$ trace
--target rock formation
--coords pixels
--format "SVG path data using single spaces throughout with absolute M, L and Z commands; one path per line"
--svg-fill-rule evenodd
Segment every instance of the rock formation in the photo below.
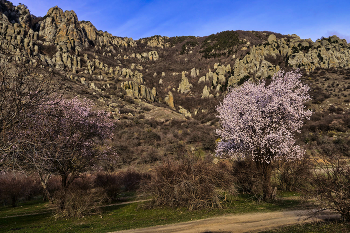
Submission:
M 189 92 L 192 86 L 192 84 L 190 84 L 188 79 L 185 75 L 185 72 L 182 72 L 182 76 L 181 83 L 180 83 L 178 88 L 178 92 L 182 93 L 186 93 L 185 94 Z
M 173 110 L 177 110 L 188 117 L 198 110 L 201 106 L 186 106 L 186 101 L 212 101 L 226 93 L 228 87 L 233 87 L 251 78 L 261 79 L 271 76 L 277 71 L 286 67 L 303 69 L 307 74 L 314 72 L 317 68 L 326 69 L 350 69 L 350 47 L 346 41 L 334 36 L 320 39 L 314 42 L 309 39 L 304 40 L 296 35 L 282 35 L 277 33 L 255 32 L 243 32 L 237 44 L 208 59 L 204 55 L 202 50 L 207 44 L 195 37 L 172 37 L 154 36 L 137 40 L 115 36 L 97 29 L 90 21 L 80 21 L 74 11 L 64 11 L 57 6 L 49 9 L 46 15 L 42 18 L 32 15 L 25 5 L 14 6 L 5 0 L 0 0 L 0 61 L 15 62 L 45 69 L 49 72 L 53 71 L 68 80 L 90 90 L 96 95 L 107 96 L 113 101 L 123 93 L 139 101 L 160 102 L 167 105 Z M 181 53 L 181 49 L 191 43 L 191 52 Z M 255 40 L 248 41 L 256 35 Z

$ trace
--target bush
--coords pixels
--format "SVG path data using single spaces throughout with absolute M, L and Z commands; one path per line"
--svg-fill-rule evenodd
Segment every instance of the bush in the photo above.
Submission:
M 311 193 L 311 197 L 316 197 L 320 202 L 321 207 L 329 209 L 334 210 L 341 214 L 342 219 L 348 222 L 350 221 L 350 167 L 346 164 L 344 164 L 339 161 L 333 162 L 331 160 L 331 166 L 323 167 L 318 169 L 316 168 L 314 173 L 314 177 L 311 183 L 312 187 L 307 191 L 309 196 Z
M 142 147 L 143 150 L 138 162 L 140 164 L 150 164 L 155 162 L 161 160 L 162 156 L 160 155 L 158 150 L 155 148 L 151 146 L 147 147 Z
M 119 199 L 122 192 L 132 192 L 138 190 L 140 186 L 141 180 L 148 180 L 149 175 L 129 169 L 128 170 L 110 174 L 108 173 L 98 173 L 94 181 L 95 188 L 99 188 L 103 190 L 103 193 L 107 196 L 109 201 L 115 201 Z
M 53 198 L 53 202 L 56 206 L 55 213 L 56 211 L 55 218 L 69 218 L 71 217 L 76 218 L 80 218 L 88 214 L 100 213 L 100 206 L 107 200 L 107 196 L 102 188 L 94 188 L 94 180 L 92 176 L 83 176 L 78 178 L 71 184 L 67 190 L 61 188 L 54 193 Z M 64 206 L 61 204 L 64 203 Z
M 47 189 L 50 194 L 56 193 L 55 192 L 60 190 L 61 186 L 61 178 L 58 176 L 53 176 L 48 180 L 47 185 Z
M 186 207 L 191 210 L 195 209 L 215 207 L 221 207 L 218 188 L 225 190 L 230 190 L 230 188 L 233 183 L 233 178 L 223 166 L 216 165 L 210 160 L 201 159 L 193 157 L 186 157 L 185 159 L 178 161 L 169 160 L 154 168 L 154 173 L 151 177 L 150 181 L 143 184 L 142 190 L 152 195 L 153 200 L 152 202 L 153 206 Z
M 308 158 L 304 158 L 300 160 L 298 160 L 286 162 L 282 164 L 281 165 L 279 169 L 277 177 L 279 182 L 279 189 L 285 191 L 299 191 L 304 190 L 309 187 L 308 186 L 308 182 L 312 176 L 311 167 L 311 165 Z
M 88 214 L 100 213 L 100 208 L 101 204 L 105 201 L 106 197 L 101 189 L 86 189 L 88 190 L 80 189 L 76 189 L 70 188 L 65 195 L 65 204 L 64 208 L 61 208 L 60 203 L 63 195 L 62 190 L 55 193 L 54 204 L 56 204 L 56 211 L 55 218 L 79 218 L 83 217 Z
M 253 195 L 258 199 L 261 199 L 263 196 L 263 185 L 260 179 L 262 175 L 262 174 L 258 169 L 255 162 L 251 159 L 247 158 L 243 160 L 238 160 L 233 162 L 232 173 L 236 180 L 236 184 L 237 190 L 241 193 L 245 194 L 246 193 Z
M 121 189 L 121 181 L 117 175 L 115 174 L 102 173 L 98 173 L 96 176 L 94 183 L 95 183 L 95 187 L 100 188 L 102 188 L 105 194 L 106 194 L 110 201 L 114 201 L 117 200 L 119 193 L 120 195 Z
M 25 176 L 24 174 L 15 172 L 10 172 L 8 173 L 4 173 L 0 175 L 0 200 L 4 201 L 4 203 L 11 203 L 12 207 L 16 207 L 20 199 L 24 199 L 28 200 L 37 195 L 41 194 L 41 187 L 39 182 L 37 178 Z

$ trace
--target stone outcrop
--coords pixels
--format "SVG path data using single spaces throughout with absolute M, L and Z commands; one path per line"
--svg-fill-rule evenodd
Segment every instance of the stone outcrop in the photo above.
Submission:
M 166 96 L 164 100 L 165 102 L 170 108 L 175 109 L 174 100 L 174 98 L 172 92 L 169 91 L 167 96 Z
M 195 68 L 191 69 L 191 77 L 194 78 L 198 76 L 199 76 L 199 70 Z
M 127 93 L 127 95 L 135 98 L 139 98 L 147 100 L 151 102 L 154 102 L 156 99 L 156 91 L 155 89 L 151 89 L 144 85 L 135 83 L 131 81 L 121 82 L 121 86 Z
M 246 76 L 254 76 L 258 78 L 264 78 L 272 75 L 278 71 L 280 67 L 272 65 L 271 63 L 265 60 L 265 56 L 275 56 L 280 54 L 280 51 L 276 47 L 278 46 L 274 44 L 274 45 L 263 47 L 265 46 L 253 46 L 250 51 L 250 54 L 247 55 L 241 60 L 236 59 L 233 70 L 233 76 L 230 77 L 228 83 L 229 86 L 232 86 L 240 80 Z
M 270 34 L 268 38 L 268 43 L 270 43 L 270 44 L 276 41 L 277 38 L 276 37 L 274 34 Z
M 78 49 L 80 50 L 91 45 L 98 46 L 104 46 L 115 45 L 119 47 L 131 47 L 137 44 L 130 38 L 122 38 L 113 36 L 106 32 L 98 31 L 90 22 L 84 21 L 79 22 L 76 13 L 73 11 L 64 11 L 57 6 L 50 9 L 49 10 L 44 18 L 44 20 L 40 22 L 39 36 L 45 39 L 46 42 L 50 42 L 59 45 L 64 52 L 73 50 Z
M 181 83 L 180 83 L 178 88 L 178 92 L 187 94 L 189 92 L 193 85 L 189 83 L 189 81 L 187 77 L 185 76 L 185 72 L 182 72 L 182 78 Z
M 287 63 L 294 68 L 304 68 L 308 73 L 314 71 L 317 67 L 324 68 L 343 68 L 350 69 L 350 51 L 348 46 L 345 40 L 341 40 L 336 36 L 332 36 L 327 39 L 325 38 L 322 40 L 317 40 L 311 48 L 306 52 L 300 51 L 291 55 Z M 306 46 L 306 44 L 303 45 Z
M 14 6 L 5 0 L 0 0 L 0 30 L 0 55 L 1 59 L 43 68 L 58 73 L 76 83 L 92 90 L 95 95 L 99 92 L 103 96 L 110 92 L 117 96 L 121 88 L 130 96 L 152 102 L 161 100 L 158 96 L 165 96 L 164 102 L 173 109 L 178 108 L 187 116 L 192 113 L 187 110 L 176 105 L 173 94 L 177 90 L 177 96 L 206 99 L 217 97 L 223 94 L 229 86 L 235 86 L 239 82 L 251 77 L 258 78 L 265 78 L 272 75 L 280 69 L 278 65 L 304 69 L 308 72 L 313 72 L 317 67 L 326 69 L 333 68 L 350 68 L 350 45 L 336 36 L 321 39 L 314 42 L 308 39 L 304 40 L 296 35 L 289 35 L 284 37 L 279 34 L 261 33 L 259 44 L 255 41 L 249 41 L 248 37 L 241 39 L 237 49 L 237 53 L 219 59 L 215 57 L 203 63 L 198 61 L 204 57 L 195 48 L 191 54 L 181 54 L 181 59 L 175 56 L 179 53 L 179 48 L 188 42 L 188 37 L 171 38 L 159 36 L 145 38 L 135 41 L 130 38 L 117 37 L 97 29 L 90 21 L 79 21 L 77 15 L 72 11 L 64 11 L 57 7 L 51 8 L 43 19 L 31 15 L 28 9 L 23 5 Z M 183 68 L 180 84 L 178 78 Z M 168 58 L 176 64 L 168 64 Z M 198 40 L 200 47 L 202 42 Z
M 114 36 L 107 32 L 104 32 L 100 30 L 97 30 L 93 24 L 91 22 L 87 21 L 82 21 L 81 20 L 80 25 L 84 34 L 88 40 L 89 44 L 92 44 L 96 46 L 107 46 L 114 45 L 118 47 L 132 47 L 136 46 L 136 42 L 131 38 L 127 38 L 127 37 L 123 38 Z
M 234 75 L 230 78 L 228 86 L 232 86 L 242 78 L 246 76 L 264 77 L 271 76 L 281 68 L 274 65 L 267 61 L 265 58 L 269 56 L 275 58 L 278 56 L 287 57 L 288 64 L 294 68 L 304 68 L 308 74 L 318 68 L 350 68 L 350 52 L 349 47 L 345 40 L 341 40 L 336 35 L 328 38 L 318 39 L 315 43 L 310 40 L 301 40 L 299 36 L 293 35 L 292 39 L 283 38 L 278 40 L 275 35 L 271 34 L 268 39 L 268 44 L 252 47 L 249 54 L 240 60 L 236 59 L 234 69 Z
M 140 39 L 139 42 L 144 44 L 145 43 L 150 47 L 156 47 L 163 48 L 171 46 L 169 42 L 165 42 L 170 38 L 165 36 L 164 37 L 160 36 L 154 36 L 149 38 Z
M 180 113 L 186 117 L 192 117 L 192 114 L 187 110 L 181 106 L 179 106 L 179 113 Z
M 64 11 L 57 6 L 50 9 L 47 13 L 43 21 L 40 22 L 39 36 L 45 39 L 45 41 L 57 44 L 62 47 L 63 51 L 69 51 L 76 48 L 81 50 L 86 43 L 87 46 L 87 41 L 83 31 L 79 24 L 78 18 L 74 11 Z
M 207 85 L 203 88 L 202 97 L 200 98 L 212 98 L 213 96 L 214 95 L 210 94 L 210 87 L 209 89 Z
M 159 55 L 158 55 L 157 51 L 150 51 L 148 54 L 149 60 L 153 61 L 157 61 L 159 59 Z

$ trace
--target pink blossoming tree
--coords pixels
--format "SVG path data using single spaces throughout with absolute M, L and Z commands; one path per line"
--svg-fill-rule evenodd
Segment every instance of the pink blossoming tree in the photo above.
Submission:
M 106 149 L 103 143 L 105 139 L 110 139 L 113 135 L 114 121 L 106 111 L 94 111 L 92 102 L 88 100 L 79 100 L 78 98 L 68 99 L 59 99 L 43 102 L 35 111 L 28 112 L 26 117 L 19 123 L 13 136 L 16 158 L 17 165 L 25 170 L 37 172 L 40 177 L 42 185 L 47 196 L 50 198 L 46 185 L 47 181 L 52 174 L 61 176 L 61 186 L 64 193 L 61 200 L 60 206 L 64 209 L 65 194 L 70 184 L 83 172 L 87 171 L 96 164 L 98 158 L 105 155 Z
M 301 131 L 299 131 L 303 124 L 303 119 L 309 119 L 312 113 L 311 111 L 305 109 L 304 102 L 310 100 L 308 93 L 309 87 L 301 83 L 300 79 L 301 75 L 298 71 L 285 73 L 280 71 L 273 76 L 270 84 L 266 85 L 265 81 L 261 81 L 256 84 L 251 82 L 247 82 L 235 89 L 231 89 L 221 104 L 217 108 L 218 114 L 221 124 L 221 128 L 217 130 L 217 134 L 221 137 L 221 141 L 217 144 L 216 154 L 219 156 L 229 155 L 234 157 L 251 158 L 256 162 L 257 167 L 262 173 L 264 200 L 272 199 L 271 177 L 272 169 L 272 163 L 277 160 L 285 159 L 289 160 L 302 158 L 304 152 L 301 147 L 295 144 L 294 134 Z

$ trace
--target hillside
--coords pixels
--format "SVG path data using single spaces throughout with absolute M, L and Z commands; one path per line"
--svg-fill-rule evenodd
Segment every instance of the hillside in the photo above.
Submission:
M 349 104 L 350 100 L 350 44 L 336 36 L 319 39 L 314 42 L 309 39 L 302 39 L 296 35 L 286 35 L 265 31 L 226 31 L 204 37 L 187 36 L 175 37 L 154 36 L 137 40 L 115 36 L 97 29 L 90 21 L 80 21 L 74 11 L 63 11 L 58 7 L 51 8 L 44 17 L 37 17 L 31 14 L 29 9 L 24 5 L 14 6 L 10 1 L 0 0 L 0 64 L 13 63 L 35 68 L 36 74 L 52 73 L 56 81 L 61 84 L 61 91 L 72 96 L 76 95 L 94 100 L 97 104 L 109 111 L 119 120 L 114 146 L 119 156 L 118 165 L 128 164 L 151 163 L 168 156 L 177 157 L 182 156 L 189 152 L 205 155 L 214 151 L 217 138 L 215 131 L 218 125 L 215 108 L 230 87 L 235 87 L 250 79 L 268 79 L 279 70 L 301 69 L 304 81 L 310 85 L 313 100 L 306 105 L 315 111 L 312 118 L 303 129 L 299 141 L 306 145 L 310 154 L 331 156 L 336 155 L 349 156 L 350 134 Z

